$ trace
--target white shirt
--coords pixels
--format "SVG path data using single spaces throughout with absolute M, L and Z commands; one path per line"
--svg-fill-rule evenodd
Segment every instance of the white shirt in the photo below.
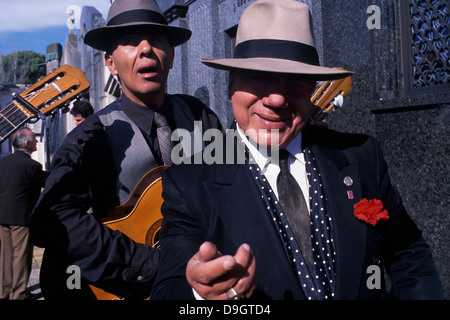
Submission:
M 277 154 L 272 154 L 272 156 L 268 156 L 265 150 L 259 150 L 256 143 L 246 137 L 243 131 L 237 126 L 239 135 L 249 150 L 253 158 L 260 169 L 262 174 L 264 174 L 277 197 L 278 197 L 277 183 L 277 178 L 280 171 L 278 163 L 279 155 Z M 290 152 L 289 163 L 289 168 L 291 173 L 299 185 L 303 193 L 309 211 L 310 208 L 309 191 L 309 183 L 307 178 L 305 160 L 302 148 L 302 136 L 300 132 L 289 144 L 285 149 Z

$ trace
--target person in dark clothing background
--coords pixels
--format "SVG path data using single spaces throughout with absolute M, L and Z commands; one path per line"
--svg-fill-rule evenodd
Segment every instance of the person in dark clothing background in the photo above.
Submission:
M 75 126 L 77 126 L 86 119 L 86 118 L 94 113 L 94 109 L 90 103 L 90 102 L 85 99 L 78 99 L 73 102 L 73 106 L 70 111 L 72 115 L 75 122 Z
M 33 246 L 29 238 L 29 223 L 31 214 L 47 177 L 48 173 L 42 170 L 42 165 L 31 158 L 31 154 L 36 151 L 37 140 L 33 131 L 25 127 L 17 130 L 12 137 L 12 143 L 15 149 L 14 153 L 0 159 L 0 287 L 0 299 L 6 299 L 19 300 L 27 298 L 30 293 L 27 287 L 30 274 L 33 251 Z

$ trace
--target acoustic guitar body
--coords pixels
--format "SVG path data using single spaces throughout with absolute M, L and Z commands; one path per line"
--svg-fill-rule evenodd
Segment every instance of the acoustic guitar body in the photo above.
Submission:
M 162 195 L 162 183 L 161 179 L 162 173 L 168 166 L 161 166 L 151 170 L 145 175 L 140 180 L 129 199 L 123 204 L 110 211 L 107 215 L 99 220 L 113 230 L 119 230 L 136 242 L 145 244 L 154 247 L 158 247 L 158 241 L 159 231 L 162 223 L 161 206 L 163 202 Z M 114 300 L 121 299 L 110 293 L 91 285 L 91 289 L 98 300 Z

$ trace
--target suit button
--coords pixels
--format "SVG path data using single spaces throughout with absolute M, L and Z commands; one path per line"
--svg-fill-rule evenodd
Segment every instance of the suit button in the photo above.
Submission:
M 137 279 L 139 281 L 140 281 L 144 278 L 142 276 L 138 276 Z

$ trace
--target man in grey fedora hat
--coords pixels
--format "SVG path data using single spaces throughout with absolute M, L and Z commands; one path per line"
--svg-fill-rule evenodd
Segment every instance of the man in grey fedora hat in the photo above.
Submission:
M 310 11 L 307 5 L 294 0 L 257 0 L 243 12 L 238 27 L 234 57 L 229 59 L 202 59 L 203 63 L 211 67 L 230 71 L 228 91 L 236 121 L 233 146 L 229 146 L 224 138 L 223 160 L 212 164 L 184 165 L 169 168 L 163 175 L 163 223 L 160 236 L 161 258 L 152 299 L 288 299 L 311 300 L 352 299 L 384 299 L 389 297 L 384 277 L 385 269 L 389 274 L 392 285 L 391 296 L 398 299 L 442 299 L 442 290 L 429 248 L 421 236 L 421 232 L 407 214 L 398 193 L 390 183 L 387 167 L 379 145 L 374 139 L 366 135 L 339 133 L 320 126 L 311 125 L 309 119 L 311 110 L 310 99 L 317 80 L 336 79 L 350 76 L 350 72 L 320 66 L 312 35 Z M 237 155 L 240 151 L 245 157 L 245 163 L 226 162 L 230 153 Z
M 203 130 L 222 128 L 216 115 L 196 98 L 185 95 L 166 94 L 166 83 L 174 58 L 174 47 L 182 44 L 190 38 L 191 30 L 170 26 L 154 0 L 115 0 L 110 8 L 106 26 L 91 30 L 85 35 L 84 42 L 98 50 L 105 51 L 105 62 L 111 73 L 119 78 L 122 91 L 120 98 L 84 121 L 71 132 L 54 156 L 50 177 L 33 214 L 31 230 L 34 244 L 46 248 L 41 271 L 40 283 L 45 299 L 79 298 L 84 299 L 92 297 L 88 284 L 93 284 L 119 297 L 132 299 L 147 298 L 150 294 L 160 254 L 158 249 L 136 242 L 121 232 L 111 230 L 98 220 L 133 196 L 133 190 L 140 180 L 149 170 L 159 166 L 171 164 L 171 132 L 181 128 L 193 134 L 197 124 L 201 122 Z M 79 270 L 82 282 L 79 287 L 76 280 L 69 286 L 72 274 L 68 270 Z

